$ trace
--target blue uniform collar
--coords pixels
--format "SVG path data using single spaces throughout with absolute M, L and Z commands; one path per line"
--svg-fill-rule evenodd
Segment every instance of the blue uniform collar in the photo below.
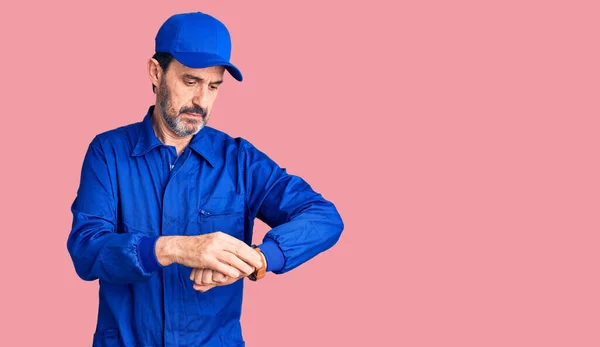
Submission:
M 154 108 L 154 105 L 149 107 L 149 109 L 140 126 L 137 142 L 131 154 L 133 156 L 143 156 L 156 147 L 164 145 L 155 135 L 151 119 Z M 212 130 L 209 126 L 204 126 L 198 134 L 194 135 L 188 146 L 188 147 L 208 161 L 213 168 L 217 162 L 217 157 L 212 145 L 211 137 L 206 134 Z

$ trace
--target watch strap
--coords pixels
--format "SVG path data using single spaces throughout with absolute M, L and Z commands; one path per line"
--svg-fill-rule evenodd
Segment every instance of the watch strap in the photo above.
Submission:
M 257 252 L 258 252 L 261 258 L 261 262 L 262 264 L 260 268 L 258 268 L 251 274 L 248 277 L 250 280 L 255 281 L 259 280 L 265 277 L 266 273 L 266 266 L 265 259 L 264 255 L 258 246 L 254 245 L 250 246 Z

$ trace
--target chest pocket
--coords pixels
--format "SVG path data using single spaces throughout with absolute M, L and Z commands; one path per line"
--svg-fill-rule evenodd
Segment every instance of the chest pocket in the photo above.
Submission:
M 207 199 L 199 208 L 198 219 L 200 230 L 200 234 L 210 233 L 220 231 L 228 234 L 238 239 L 243 240 L 244 232 L 244 200 L 242 196 L 214 196 Z

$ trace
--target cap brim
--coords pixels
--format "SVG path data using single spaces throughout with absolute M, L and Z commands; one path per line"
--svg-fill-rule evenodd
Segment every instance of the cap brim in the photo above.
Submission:
M 228 61 L 218 56 L 213 54 L 201 53 L 191 53 L 171 52 L 172 55 L 182 64 L 188 67 L 193 68 L 204 68 L 214 66 L 224 66 L 234 79 L 238 81 L 242 81 L 243 77 L 239 69 L 232 64 Z

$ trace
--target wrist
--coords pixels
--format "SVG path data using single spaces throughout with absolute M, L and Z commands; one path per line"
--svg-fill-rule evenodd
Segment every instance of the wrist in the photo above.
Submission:
M 283 269 L 285 265 L 285 258 L 282 251 L 277 243 L 273 240 L 269 238 L 265 238 L 262 244 L 258 246 L 263 254 L 266 260 L 267 267 L 267 271 L 277 273 Z
M 182 251 L 182 247 L 180 237 L 176 236 L 160 236 L 156 242 L 155 249 L 156 257 L 159 263 L 163 266 L 167 266 L 176 263 L 180 262 L 181 255 Z

